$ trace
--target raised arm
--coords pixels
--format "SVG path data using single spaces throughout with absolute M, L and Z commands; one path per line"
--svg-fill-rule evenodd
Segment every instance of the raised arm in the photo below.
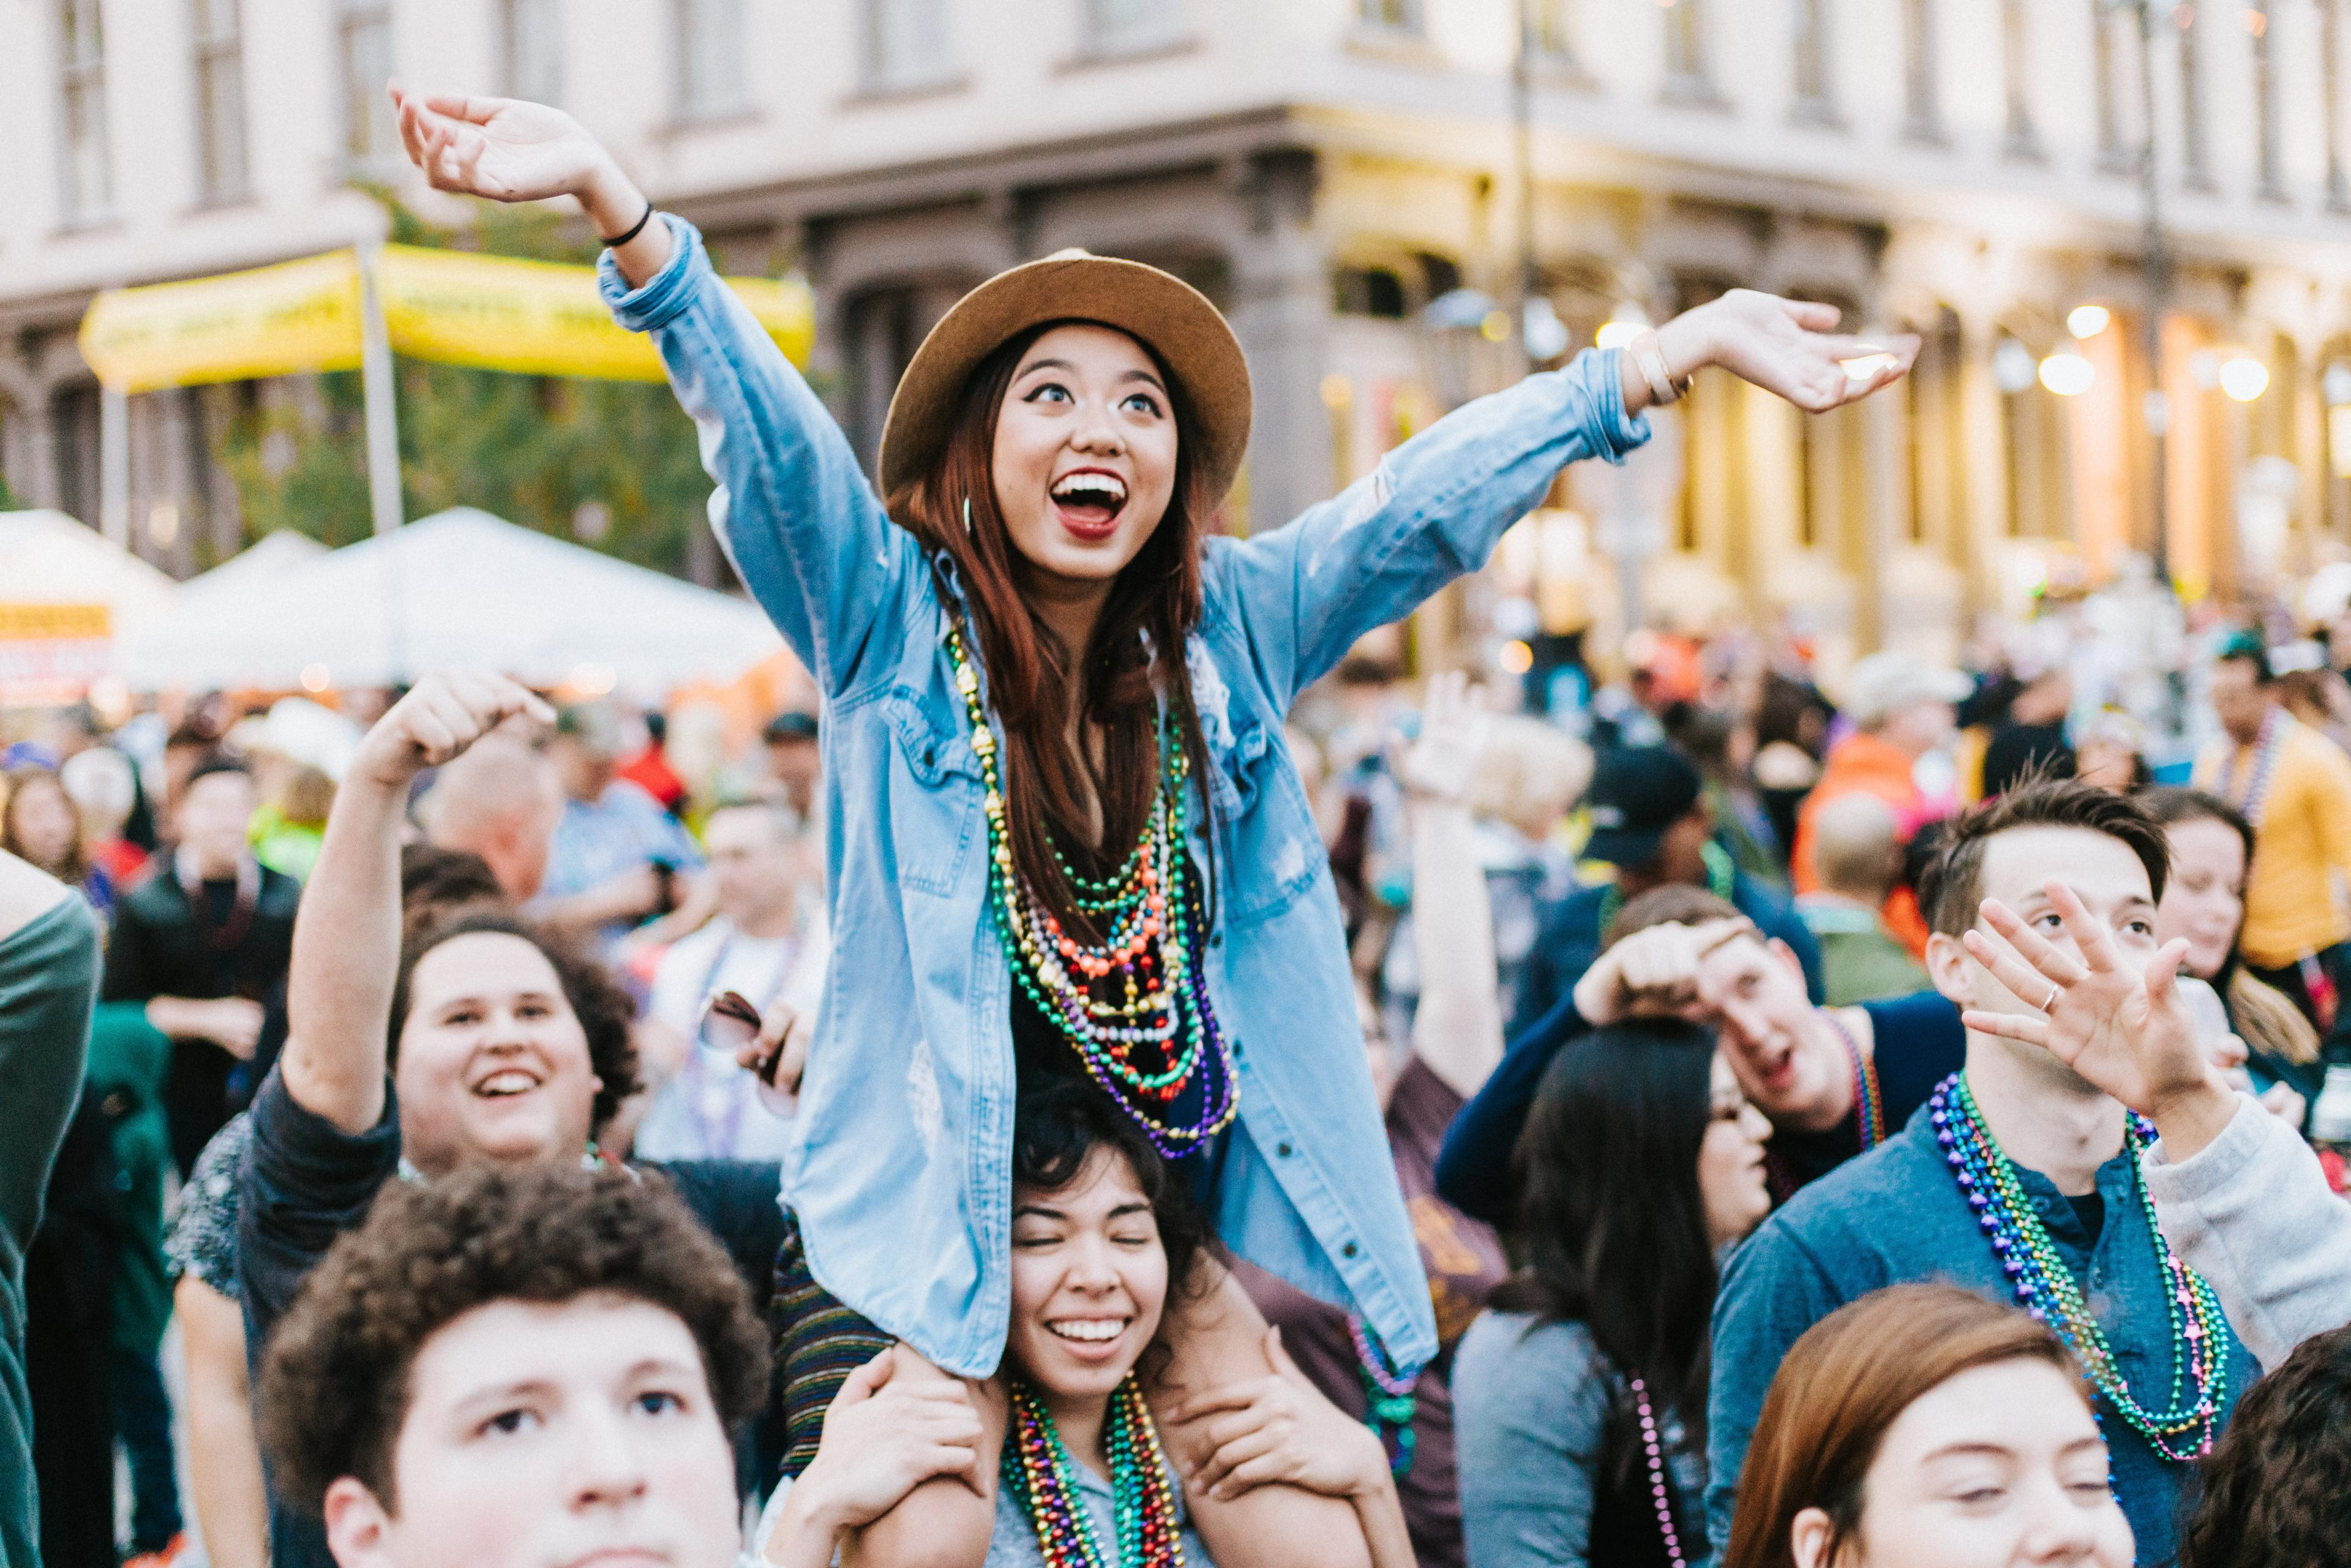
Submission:
M 1490 898 L 1466 796 L 1486 747 L 1487 715 L 1468 697 L 1466 677 L 1455 673 L 1432 678 L 1425 699 L 1418 738 L 1395 768 L 1406 793 L 1412 831 L 1412 923 L 1421 989 L 1412 1028 L 1411 1049 L 1445 1083 L 1466 1100 L 1477 1094 L 1502 1057 L 1503 1035 Z
M 1721 367 L 1812 412 L 1824 411 L 1869 394 L 1906 372 L 1918 345 L 1912 336 L 1870 340 L 1834 333 L 1835 308 L 1736 290 L 1674 319 L 1633 350 L 1590 350 L 1560 371 L 1531 375 L 1509 390 L 1467 403 L 1387 455 L 1374 473 L 1286 526 L 1220 547 L 1231 586 L 1282 703 L 1332 666 L 1361 634 L 1405 615 L 1447 580 L 1481 566 L 1506 528 L 1538 505 L 1562 467 L 1595 455 L 1615 463 L 1648 438 L 1639 415 L 1653 401 L 1647 367 L 1677 384 L 1702 367 Z
M 702 462 L 716 485 L 707 508 L 713 528 L 751 592 L 831 696 L 854 688 L 878 632 L 897 624 L 905 598 L 925 580 L 914 537 L 892 525 L 837 425 L 773 340 L 712 267 L 696 230 L 681 220 L 658 213 L 602 146 L 569 114 L 514 99 L 413 93 L 393 86 L 405 149 L 435 188 L 506 202 L 573 196 L 611 246 L 603 268 L 603 294 L 622 327 L 652 333 L 676 397 L 698 428 Z
M 319 855 L 297 915 L 288 982 L 288 1034 L 280 1066 L 286 1089 L 300 1106 L 353 1137 L 373 1128 L 383 1115 L 389 1022 L 401 941 L 400 845 L 409 788 L 423 768 L 445 764 L 508 718 L 522 713 L 551 723 L 553 713 L 526 688 L 496 674 L 457 672 L 430 674 L 369 730 L 335 799 Z

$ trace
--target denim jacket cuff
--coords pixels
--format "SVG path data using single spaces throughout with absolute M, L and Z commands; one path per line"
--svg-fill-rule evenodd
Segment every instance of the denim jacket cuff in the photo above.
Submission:
M 599 289 L 619 325 L 629 331 L 651 331 L 667 324 L 685 308 L 693 293 L 688 276 L 700 261 L 703 247 L 702 237 L 693 225 L 673 214 L 660 212 L 656 215 L 670 227 L 674 241 L 672 254 L 658 273 L 640 288 L 630 290 L 609 248 L 600 256 L 597 266 Z
M 1624 404 L 1622 376 L 1623 349 L 1614 348 L 1596 351 L 1597 365 L 1593 386 L 1598 420 L 1592 434 L 1594 455 L 1614 465 L 1621 465 L 1629 453 L 1646 444 L 1653 434 L 1646 414 L 1629 415 Z

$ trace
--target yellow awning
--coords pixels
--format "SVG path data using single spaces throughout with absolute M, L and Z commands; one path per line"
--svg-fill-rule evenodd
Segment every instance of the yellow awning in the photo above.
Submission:
M 124 392 L 360 366 L 362 331 L 358 255 L 345 251 L 207 278 L 105 291 L 93 300 L 81 324 L 80 350 L 104 385 Z M 380 267 L 386 329 L 393 351 L 421 359 L 522 373 L 657 382 L 664 374 L 649 338 L 616 327 L 598 293 L 593 268 L 437 249 L 386 245 Z M 813 307 L 807 287 L 799 281 L 733 277 L 727 282 L 794 362 L 804 362 L 813 344 Z

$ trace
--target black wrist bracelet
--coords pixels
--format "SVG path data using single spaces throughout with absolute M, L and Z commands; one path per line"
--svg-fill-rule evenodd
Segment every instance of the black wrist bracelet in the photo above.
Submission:
M 643 230 L 653 215 L 655 208 L 649 199 L 647 207 L 643 216 L 623 234 L 616 237 L 605 237 L 602 242 L 608 248 L 616 248 L 632 241 Z

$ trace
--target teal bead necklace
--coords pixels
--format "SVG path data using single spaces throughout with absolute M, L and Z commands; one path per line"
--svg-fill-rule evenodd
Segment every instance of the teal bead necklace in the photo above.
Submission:
M 2128 1387 L 2110 1344 L 2006 1156 L 1986 1129 L 1962 1072 L 1941 1083 L 1929 1102 L 1931 1122 L 1956 1178 L 2024 1310 L 2051 1326 L 2079 1359 L 2088 1380 L 2110 1408 L 2170 1462 L 2187 1464 L 2209 1452 L 2226 1397 L 2225 1318 L 2210 1286 L 2174 1255 L 2163 1237 L 2137 1158 L 2153 1140 L 2153 1130 L 2134 1115 L 2126 1131 L 2133 1185 L 2143 1208 L 2159 1269 L 2164 1274 L 2173 1350 L 2169 1390 L 2161 1407 L 2145 1405 Z
M 1158 734 L 1160 781 L 1143 833 L 1121 867 L 1103 878 L 1084 878 L 1054 849 L 1056 862 L 1073 891 L 1075 905 L 1107 934 L 1101 944 L 1078 941 L 1021 877 L 1012 851 L 1008 810 L 999 780 L 998 747 L 962 635 L 951 622 L 944 637 L 983 777 L 989 861 L 991 913 L 1017 984 L 1076 1051 L 1091 1077 L 1139 1124 L 1163 1157 L 1174 1159 L 1191 1152 L 1229 1125 L 1238 1107 L 1231 1054 L 1210 1006 L 1199 954 L 1207 930 L 1205 908 L 1187 848 L 1189 759 L 1162 715 Z M 1204 1074 L 1198 1115 L 1181 1122 L 1166 1111 L 1197 1074 Z

